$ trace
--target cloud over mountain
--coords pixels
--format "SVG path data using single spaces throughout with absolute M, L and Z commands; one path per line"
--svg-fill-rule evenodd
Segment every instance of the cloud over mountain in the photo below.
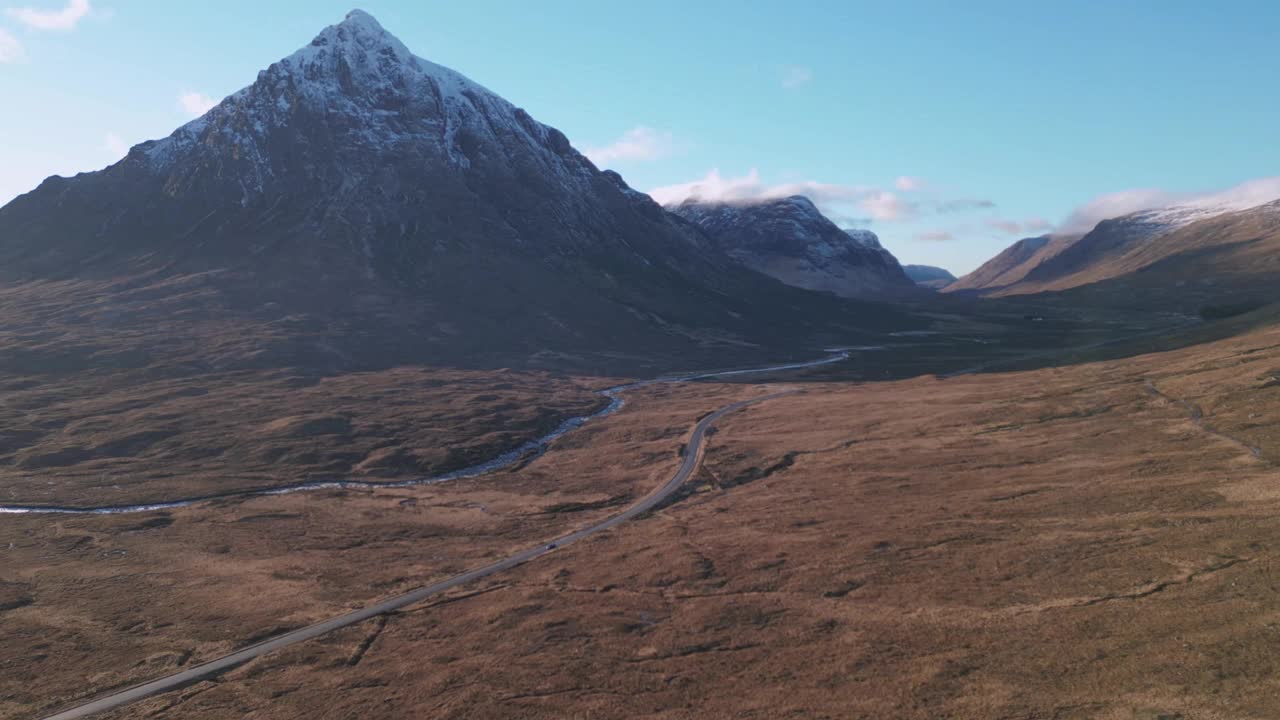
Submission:
M 1219 207 L 1235 210 L 1248 209 L 1280 198 L 1280 177 L 1265 177 L 1247 181 L 1224 190 L 1200 192 L 1176 192 L 1153 188 L 1125 190 L 1099 195 L 1075 209 L 1060 226 L 1061 231 L 1071 233 L 1088 231 L 1105 219 L 1119 217 L 1140 211 L 1176 205 L 1181 206 L 1211 208 Z

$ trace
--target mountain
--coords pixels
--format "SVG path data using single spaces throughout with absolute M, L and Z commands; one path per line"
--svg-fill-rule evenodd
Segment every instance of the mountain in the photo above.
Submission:
M 677 357 L 696 364 L 729 349 L 739 354 L 807 352 L 797 344 L 905 320 L 887 307 L 849 304 L 792 289 L 734 264 L 706 235 L 633 190 L 616 173 L 600 171 L 561 134 L 480 85 L 447 68 L 419 59 L 364 11 L 354 11 L 297 52 L 259 73 L 256 81 L 168 137 L 134 146 L 125 158 L 102 171 L 52 179 L 0 209 L 0 276 L 11 308 L 63 318 L 73 346 L 132 341 L 148 354 L 186 348 L 183 362 L 243 365 L 299 363 L 351 367 L 422 361 L 482 364 L 592 364 Z M 147 336 L 159 322 L 167 328 L 160 342 Z
M 1080 242 L 1090 241 L 1092 253 L 1063 266 L 1048 263 L 1029 275 L 1025 284 L 1012 289 L 1022 292 L 1064 291 L 1157 306 L 1167 310 L 1192 313 L 1213 305 L 1280 302 L 1280 201 L 1244 210 L 1225 212 L 1184 223 L 1174 223 L 1147 233 L 1133 227 L 1135 221 L 1150 227 L 1150 216 L 1130 217 L 1100 223 L 1097 228 Z M 1122 238 L 1128 241 L 1108 243 L 1112 238 Z
M 964 290 L 993 290 L 1009 286 L 1022 279 L 1030 269 L 1036 266 L 1052 243 L 1053 238 L 1047 234 L 1043 236 L 1021 239 L 972 272 L 964 276 L 947 286 L 946 292 L 954 292 Z
M 949 292 L 968 290 L 991 295 L 1010 295 L 1069 289 L 1123 274 L 1181 252 L 1186 240 L 1167 242 L 1167 238 L 1189 228 L 1205 228 L 1207 222 L 1257 210 L 1264 216 L 1270 216 L 1266 208 L 1280 201 L 1273 178 L 1249 182 L 1226 191 L 1168 206 L 1147 209 L 1103 220 L 1086 233 L 1062 233 L 1021 240 L 973 272 L 948 287 Z M 1189 230 L 1193 236 L 1200 230 Z
M 1049 292 L 1069 293 L 1072 298 L 1107 301 L 1191 313 L 1207 305 L 1253 300 L 1260 302 L 1280 301 L 1280 200 L 1247 209 L 1215 211 L 1201 207 L 1178 207 L 1144 211 L 1103 221 L 1087 234 L 1021 241 L 946 290 L 975 289 L 986 294 L 1001 296 Z
M 906 265 L 903 269 L 909 279 L 920 286 L 940 289 L 954 282 L 956 278 L 951 272 L 943 268 L 923 265 Z
M 876 297 L 913 287 L 896 258 L 882 247 L 876 235 L 868 230 L 842 230 L 822 214 L 810 200 L 801 195 L 772 200 L 746 203 L 707 202 L 693 198 L 667 208 L 703 230 L 719 248 L 746 267 L 764 273 L 796 287 L 828 292 L 845 297 Z

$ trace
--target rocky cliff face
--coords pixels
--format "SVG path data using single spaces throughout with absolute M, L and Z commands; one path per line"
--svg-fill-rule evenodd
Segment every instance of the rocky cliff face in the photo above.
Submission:
M 732 347 L 776 348 L 798 341 L 777 332 L 798 322 L 803 332 L 844 332 L 893 320 L 792 290 L 734 264 L 703 233 L 630 188 L 616 173 L 599 171 L 558 131 L 460 74 L 416 57 L 369 15 L 358 11 L 320 33 L 309 45 L 261 72 L 255 82 L 166 138 L 140 144 L 117 164 L 98 172 L 50 180 L 0 210 L 0 278 L 33 287 L 32 282 L 96 283 L 95 302 L 105 308 L 121 301 L 123 289 L 174 302 L 174 310 L 233 324 L 247 319 L 271 338 L 246 352 L 254 362 L 309 362 L 317 353 L 342 366 L 426 360 L 479 364 L 586 362 L 583 357 L 668 357 Z M 132 310 L 111 315 L 123 323 L 139 316 Z
M 668 209 L 704 230 L 720 249 L 745 266 L 769 275 L 796 287 L 828 292 L 847 297 L 875 297 L 913 287 L 895 257 L 882 247 L 874 233 L 864 230 L 842 230 L 824 216 L 806 197 L 794 196 L 775 200 L 751 203 L 709 203 L 691 199 Z

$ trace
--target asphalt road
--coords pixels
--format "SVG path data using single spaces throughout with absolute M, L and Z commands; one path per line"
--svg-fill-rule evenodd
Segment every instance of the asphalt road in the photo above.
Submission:
M 676 493 L 701 463 L 707 432 L 717 420 L 728 414 L 763 401 L 800 392 L 791 390 L 741 401 L 723 407 L 700 420 L 693 429 L 680 467 L 670 480 L 622 512 L 591 526 L 516 553 L 492 564 L 451 577 L 431 585 L 415 589 L 382 602 L 292 631 L 174 674 L 115 692 L 46 717 L 45 720 L 68 720 L 87 717 L 156 695 L 191 685 L 267 654 L 414 604 L 436 595 L 493 575 L 547 554 L 565 546 L 633 519 L 653 509 Z

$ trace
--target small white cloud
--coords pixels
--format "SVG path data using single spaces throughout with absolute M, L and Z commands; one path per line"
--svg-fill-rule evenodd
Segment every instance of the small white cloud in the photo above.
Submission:
M 1006 233 L 1012 235 L 1016 235 L 1021 233 L 1021 224 L 1015 221 L 1000 219 L 996 218 L 988 221 L 988 226 L 992 228 Z
M 1096 197 L 1073 211 L 1062 225 L 1062 232 L 1087 232 L 1104 219 L 1118 217 L 1142 210 L 1170 205 L 1181 199 L 1177 194 L 1157 189 L 1134 189 L 1105 194 Z
M 0 27 L 0 64 L 13 63 L 17 63 L 25 60 L 25 50 L 22 43 L 11 33 Z
M 658 187 L 651 190 L 649 194 L 654 200 L 663 205 L 676 204 L 688 199 L 692 199 L 709 202 L 741 202 L 768 198 L 768 191 L 760 180 L 758 170 L 752 169 L 747 175 L 736 178 L 724 178 L 718 169 L 711 169 L 705 177 L 689 182 Z
M 641 125 L 629 130 L 613 143 L 600 147 L 591 147 L 584 150 L 584 154 L 598 166 L 603 166 L 616 161 L 645 161 L 657 159 L 672 154 L 674 147 L 673 135 L 668 132 L 661 132 L 649 127 Z
M 1053 227 L 1053 224 L 1044 218 L 1034 217 L 1023 221 L 1022 229 L 1024 233 L 1032 233 L 1048 231 Z
M 858 205 L 875 220 L 882 221 L 891 221 L 902 220 L 915 215 L 917 208 L 915 204 L 905 201 L 897 194 L 886 191 L 879 191 L 862 199 Z
M 104 148 L 109 153 L 112 158 L 113 162 L 126 156 L 128 152 L 129 148 L 127 144 L 120 136 L 113 132 L 108 132 L 105 137 L 104 144 Z
M 870 222 L 905 222 L 927 216 L 984 211 L 997 206 L 992 200 L 941 197 L 930 188 L 924 197 L 905 197 L 901 188 L 904 183 L 896 182 L 897 191 L 864 185 L 838 184 L 806 180 L 771 184 L 763 182 L 756 168 L 739 177 L 725 177 L 715 168 L 702 178 L 689 182 L 658 187 L 649 191 L 650 196 L 662 205 L 675 205 L 687 200 L 715 203 L 748 204 L 798 195 L 808 197 L 824 215 L 840 222 L 863 224 Z M 916 179 L 913 188 L 928 188 L 924 183 Z
M 202 116 L 218 104 L 217 100 L 205 94 L 196 92 L 183 92 L 178 97 L 178 106 L 186 113 L 194 117 Z
M 658 202 L 665 205 L 676 204 L 688 199 L 694 199 L 706 202 L 751 203 L 798 195 L 806 196 L 826 214 L 833 206 L 855 204 L 876 190 L 860 185 L 841 185 L 808 180 L 768 185 L 762 181 L 757 170 L 752 168 L 745 176 L 725 178 L 717 169 L 712 169 L 706 176 L 698 180 L 655 188 L 648 193 Z
M 947 231 L 927 231 L 917 233 L 913 236 L 915 240 L 926 242 L 947 242 L 955 239 L 955 235 Z
M 74 29 L 82 19 L 89 15 L 92 9 L 89 0 L 69 0 L 66 6 L 59 10 L 48 10 L 30 7 L 9 8 L 4 11 L 6 15 L 31 28 L 39 30 L 56 31 L 69 31 Z
M 988 219 L 986 223 L 987 227 L 1003 232 L 1010 235 L 1029 236 L 1036 233 L 1042 233 L 1052 228 L 1052 224 L 1043 218 L 1034 217 L 1022 221 L 994 218 Z
M 895 185 L 896 189 L 906 192 L 921 190 L 925 186 L 925 182 L 921 178 L 908 176 L 900 176 L 895 181 Z
M 783 69 L 781 83 L 783 88 L 790 90 L 798 89 L 810 83 L 813 79 L 813 73 L 809 68 L 801 66 L 790 66 Z
M 987 199 L 975 198 L 956 198 L 952 199 L 940 199 L 935 201 L 934 206 L 935 211 L 941 214 L 946 213 L 961 213 L 978 210 L 988 210 L 996 207 L 996 202 Z

